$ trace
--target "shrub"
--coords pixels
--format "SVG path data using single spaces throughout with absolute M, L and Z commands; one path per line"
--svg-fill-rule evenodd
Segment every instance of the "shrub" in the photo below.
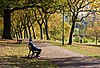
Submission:
M 95 42 L 95 39 L 92 39 L 92 43 Z
M 76 37 L 72 40 L 75 42 L 79 42 L 79 37 Z
M 100 40 L 97 41 L 100 42 Z
M 88 43 L 88 39 L 87 41 L 86 37 L 84 37 L 83 40 L 84 43 Z

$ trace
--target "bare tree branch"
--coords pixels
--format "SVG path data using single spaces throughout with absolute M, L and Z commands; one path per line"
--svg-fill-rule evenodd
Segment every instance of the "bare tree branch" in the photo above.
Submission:
M 82 19 L 88 17 L 90 13 L 88 13 L 79 20 L 82 21 Z
M 75 0 L 71 3 L 73 4 L 77 1 Z
M 71 4 L 73 4 L 72 0 L 69 0 Z
M 79 8 L 77 9 L 81 9 L 81 7 L 84 2 L 83 0 L 82 1 L 79 5 Z
M 75 7 L 76 5 L 77 7 L 77 3 L 78 4 L 80 0 L 76 1 Z
M 29 5 L 29 6 L 17 7 L 13 8 L 11 11 L 11 13 L 15 11 L 15 10 L 19 10 L 23 9 L 36 7 L 44 9 L 42 8 L 44 7 L 37 5 Z
M 73 12 L 71 8 L 71 6 L 69 0 L 66 1 L 68 1 L 68 5 L 69 7 L 71 12 Z

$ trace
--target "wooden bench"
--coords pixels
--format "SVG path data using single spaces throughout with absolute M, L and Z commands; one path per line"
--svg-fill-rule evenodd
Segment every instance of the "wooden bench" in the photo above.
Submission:
M 32 56 L 31 57 L 31 59 L 34 55 L 35 57 L 35 54 L 39 51 L 36 51 L 32 50 L 31 46 L 29 44 L 28 46 L 29 50 L 28 57 Z M 32 51 L 32 55 L 31 53 Z M 31 54 L 31 55 L 30 56 L 30 54 Z

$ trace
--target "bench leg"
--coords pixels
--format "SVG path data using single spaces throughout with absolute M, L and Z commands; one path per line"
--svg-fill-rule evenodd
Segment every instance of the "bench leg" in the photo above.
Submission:
M 31 58 L 32 58 L 35 53 L 33 52 L 32 51 Z
M 28 58 L 30 55 L 31 51 L 29 50 Z
M 29 52 L 28 57 L 31 58 L 32 58 L 35 53 L 33 51 L 31 55 L 30 56 L 31 50 L 29 50 Z
M 38 49 L 38 52 L 36 53 L 36 57 L 39 57 L 40 53 L 41 53 L 42 49 Z

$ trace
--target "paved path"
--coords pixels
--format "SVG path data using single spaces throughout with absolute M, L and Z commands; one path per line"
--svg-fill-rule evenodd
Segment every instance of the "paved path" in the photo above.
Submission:
M 52 45 L 47 43 L 39 42 L 34 42 L 38 47 L 42 48 L 42 51 L 40 59 L 46 59 L 50 60 L 55 64 L 56 64 L 61 68 L 100 68 L 100 59 L 91 58 L 86 56 L 82 55 L 72 52 L 69 51 L 64 49 L 57 46 Z

